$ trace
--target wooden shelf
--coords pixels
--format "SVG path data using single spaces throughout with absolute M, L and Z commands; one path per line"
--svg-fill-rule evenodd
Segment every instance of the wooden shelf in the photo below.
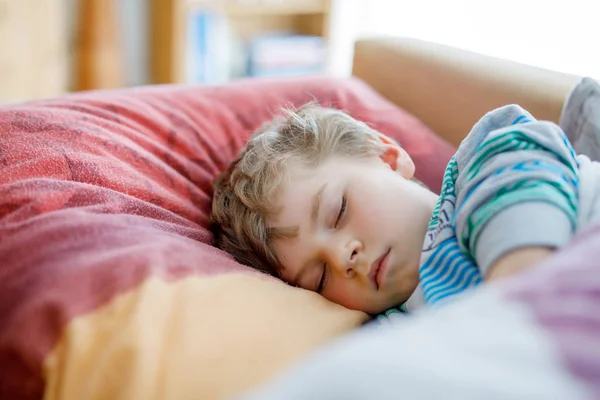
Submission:
M 200 0 L 187 0 L 186 5 L 191 8 L 208 8 L 231 17 L 278 15 L 284 16 L 287 15 L 300 15 L 321 14 L 329 12 L 328 1 L 294 1 L 287 4 L 284 2 L 262 3 L 252 4 L 253 3 L 246 4 L 238 2 L 228 2 L 224 4 L 212 4 L 208 2 Z
M 151 60 L 151 74 L 153 83 L 180 83 L 185 81 L 187 16 L 189 12 L 200 9 L 210 10 L 225 16 L 233 29 L 241 39 L 247 39 L 253 35 L 275 31 L 293 31 L 304 34 L 321 36 L 327 38 L 329 34 L 329 14 L 332 0 L 298 0 L 264 1 L 255 4 L 229 0 L 151 0 L 149 29 Z
M 118 5 L 116 0 L 79 0 L 78 5 L 77 29 L 78 33 L 76 60 L 77 64 L 74 82 L 74 91 L 99 89 L 116 88 L 124 86 L 123 68 L 117 20 L 117 9 Z

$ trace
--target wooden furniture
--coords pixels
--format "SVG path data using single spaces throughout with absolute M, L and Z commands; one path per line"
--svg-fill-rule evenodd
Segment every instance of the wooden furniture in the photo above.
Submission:
M 0 103 L 10 103 L 32 99 L 56 96 L 66 92 L 68 88 L 69 57 L 68 50 L 68 35 L 65 0 L 0 0 Z
M 120 37 L 120 32 L 118 24 L 118 12 L 116 0 L 79 0 L 78 4 L 77 29 L 76 63 L 74 85 L 75 91 L 98 89 L 117 88 L 124 85 L 124 74 L 123 59 Z
M 303 34 L 316 35 L 327 38 L 329 34 L 330 0 L 212 0 L 151 0 L 149 29 L 150 47 L 151 78 L 154 83 L 176 83 L 185 81 L 186 49 L 186 18 L 189 12 L 196 9 L 209 9 L 226 17 L 235 34 L 243 40 L 249 38 L 254 34 L 280 30 L 291 30 Z
M 391 101 L 415 115 L 438 134 L 453 144 L 458 145 L 484 113 L 506 104 L 519 104 L 528 110 L 538 119 L 558 122 L 564 102 L 568 93 L 582 77 L 557 72 L 483 55 L 438 44 L 407 38 L 376 38 L 360 40 L 355 44 L 353 74 L 363 80 Z

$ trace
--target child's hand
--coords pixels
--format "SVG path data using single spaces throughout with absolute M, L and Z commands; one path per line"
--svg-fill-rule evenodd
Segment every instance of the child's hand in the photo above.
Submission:
M 551 255 L 554 250 L 548 247 L 524 247 L 505 254 L 496 261 L 491 267 L 486 275 L 485 280 L 489 282 L 500 280 L 504 278 L 509 277 L 527 270 L 533 267 Z

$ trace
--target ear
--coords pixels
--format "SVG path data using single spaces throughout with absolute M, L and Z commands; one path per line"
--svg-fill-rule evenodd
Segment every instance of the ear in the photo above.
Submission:
M 406 151 L 397 144 L 396 142 L 385 135 L 379 133 L 379 138 L 385 147 L 384 153 L 380 156 L 383 161 L 390 166 L 393 170 L 397 172 L 406 179 L 412 179 L 415 172 L 415 167 L 414 163 Z

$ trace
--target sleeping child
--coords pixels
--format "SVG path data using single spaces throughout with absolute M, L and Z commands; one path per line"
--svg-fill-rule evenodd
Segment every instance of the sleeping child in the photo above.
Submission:
M 255 132 L 240 155 L 215 182 L 212 210 L 212 218 L 217 246 L 233 255 L 239 262 L 280 278 L 290 284 L 314 291 L 343 306 L 380 316 L 412 311 L 422 307 L 441 304 L 488 281 L 498 280 L 534 266 L 569 241 L 572 236 L 600 214 L 600 165 L 584 155 L 576 155 L 564 132 L 555 124 L 537 120 L 520 106 L 510 105 L 491 111 L 478 122 L 462 143 L 446 168 L 440 196 L 413 179 L 415 167 L 409 155 L 396 142 L 340 111 L 308 105 L 296 110 L 289 110 Z

